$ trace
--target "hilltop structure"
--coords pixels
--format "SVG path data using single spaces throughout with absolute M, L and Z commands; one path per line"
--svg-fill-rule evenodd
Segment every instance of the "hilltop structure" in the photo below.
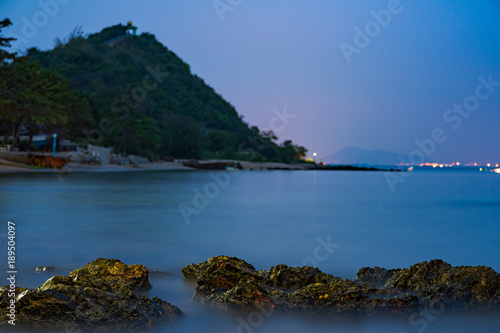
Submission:
M 131 33 L 132 35 L 136 36 L 136 32 L 138 28 L 135 26 L 133 26 L 131 21 L 128 21 L 127 24 L 127 30 L 126 30 L 129 35 Z

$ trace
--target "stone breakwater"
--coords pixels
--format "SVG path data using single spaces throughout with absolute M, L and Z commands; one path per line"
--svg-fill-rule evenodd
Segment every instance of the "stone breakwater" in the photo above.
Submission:
M 367 316 L 408 315 L 416 312 L 421 308 L 441 304 L 447 308 L 460 311 L 475 310 L 498 310 L 500 306 L 500 275 L 490 268 L 484 266 L 468 267 L 454 267 L 440 260 L 419 263 L 408 268 L 387 270 L 379 267 L 359 269 L 355 280 L 342 279 L 308 266 L 300 267 L 289 267 L 283 264 L 272 267 L 266 271 L 258 271 L 250 264 L 238 258 L 223 256 L 218 256 L 201 263 L 186 266 L 181 270 L 186 280 L 195 281 L 197 286 L 193 298 L 199 301 L 227 310 L 257 311 L 268 313 L 275 311 L 286 312 L 299 312 L 313 315 L 342 316 Z

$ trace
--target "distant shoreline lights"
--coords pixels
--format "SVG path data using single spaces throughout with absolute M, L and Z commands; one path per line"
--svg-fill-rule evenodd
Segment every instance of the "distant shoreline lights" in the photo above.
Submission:
M 411 163 L 400 163 L 397 165 L 404 166 L 409 166 L 408 171 L 413 171 L 415 167 L 426 168 L 424 167 L 441 168 L 446 168 L 459 167 L 463 169 L 468 168 L 475 168 L 479 170 L 477 171 L 484 172 L 490 172 L 500 174 L 500 164 L 496 164 L 488 163 L 485 165 L 480 165 L 477 163 L 470 163 L 462 165 L 460 162 L 454 162 L 450 164 L 446 163 L 431 163 L 428 162 L 426 163 L 415 164 Z

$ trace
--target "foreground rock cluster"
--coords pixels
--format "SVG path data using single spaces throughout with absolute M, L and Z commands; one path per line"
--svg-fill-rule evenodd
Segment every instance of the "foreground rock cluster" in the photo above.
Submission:
M 97 259 L 84 267 L 71 272 L 69 276 L 54 276 L 48 280 L 41 286 L 33 290 L 17 288 L 16 293 L 16 325 L 35 327 L 60 328 L 71 326 L 84 330 L 124 330 L 128 331 L 151 326 L 160 322 L 173 321 L 183 316 L 182 312 L 176 307 L 156 297 L 150 299 L 140 293 L 151 289 L 148 277 L 148 270 L 142 265 L 127 265 L 115 259 Z M 0 292 L 0 324 L 6 324 L 9 319 L 6 309 L 9 301 L 8 292 L 8 287 L 1 287 Z
M 197 284 L 194 296 L 196 300 L 228 310 L 259 311 L 267 313 L 277 310 L 284 312 L 296 311 L 315 315 L 342 316 L 366 315 L 371 316 L 412 314 L 423 307 L 446 308 L 458 310 L 492 310 L 500 308 L 500 275 L 490 268 L 485 266 L 469 267 L 454 267 L 440 260 L 419 263 L 406 269 L 362 268 L 358 273 L 355 281 L 340 278 L 324 273 L 314 267 L 289 267 L 285 265 L 274 266 L 267 271 L 257 271 L 253 266 L 238 258 L 223 256 L 218 256 L 201 263 L 186 266 L 181 270 L 185 278 Z
M 276 311 L 287 313 L 293 312 L 333 317 L 410 315 L 428 308 L 440 313 L 445 310 L 468 311 L 473 310 L 500 311 L 500 274 L 485 266 L 466 266 L 454 267 L 440 260 L 419 263 L 404 269 L 388 269 L 377 267 L 360 269 L 354 281 L 333 276 L 312 267 L 290 267 L 283 264 L 271 267 L 268 271 L 257 271 L 251 264 L 234 257 L 218 256 L 201 263 L 182 267 L 182 273 L 187 280 L 196 282 L 194 297 L 198 301 L 227 310 L 258 311 L 268 315 Z M 98 259 L 72 272 L 67 276 L 54 276 L 34 290 L 15 288 L 16 326 L 39 328 L 62 329 L 72 327 L 84 331 L 131 331 L 151 327 L 163 322 L 171 322 L 183 317 L 183 313 L 175 306 L 155 297 L 149 298 L 141 293 L 151 289 L 148 270 L 142 264 L 127 265 L 116 259 Z M 7 307 L 10 303 L 12 290 L 7 286 L 0 288 L 0 331 L 10 320 Z M 38 271 L 49 271 L 40 266 Z M 166 272 L 157 272 L 161 277 Z

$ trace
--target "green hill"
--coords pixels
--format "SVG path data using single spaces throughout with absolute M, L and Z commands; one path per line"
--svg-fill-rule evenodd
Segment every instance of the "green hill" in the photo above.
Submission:
M 113 146 L 117 152 L 139 154 L 152 157 L 201 158 L 224 158 L 291 162 L 305 153 L 305 149 L 287 141 L 279 146 L 273 133 L 261 133 L 258 128 L 248 126 L 234 108 L 200 78 L 190 72 L 190 66 L 157 40 L 154 35 L 146 32 L 137 37 L 127 33 L 127 26 L 117 25 L 105 29 L 98 33 L 86 37 L 75 31 L 66 42 L 61 42 L 52 50 L 43 52 L 36 49 L 27 50 L 29 58 L 39 63 L 44 68 L 58 73 L 69 81 L 71 89 L 80 93 L 88 100 L 91 114 L 84 129 L 79 122 L 82 139 L 97 145 Z M 76 133 L 73 129 L 65 132 Z

